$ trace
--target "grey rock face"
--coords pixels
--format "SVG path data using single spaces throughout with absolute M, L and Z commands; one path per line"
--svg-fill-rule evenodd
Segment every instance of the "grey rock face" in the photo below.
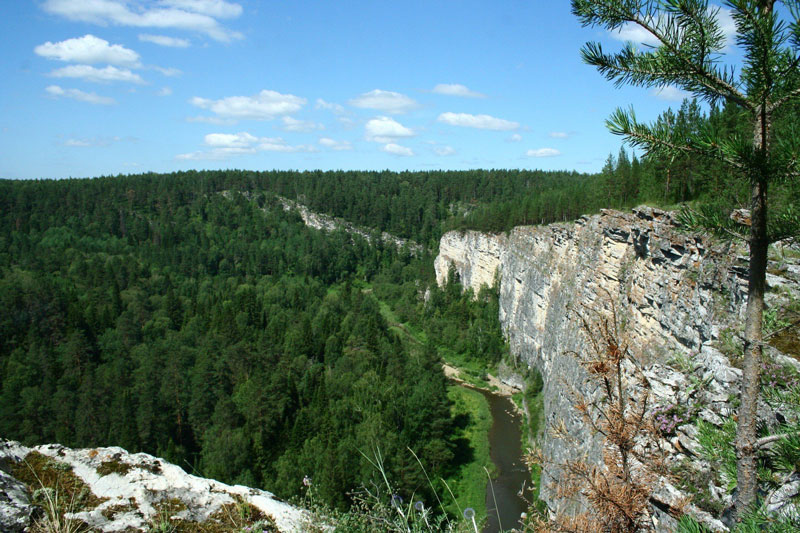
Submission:
M 0 469 L 0 531 L 12 533 L 21 533 L 31 523 L 35 508 L 29 502 L 28 492 L 23 484 Z
M 187 474 L 179 467 L 147 454 L 130 454 L 121 448 L 70 449 L 59 445 L 45 445 L 29 448 L 12 441 L 0 440 L 0 465 L 9 470 L 12 463 L 19 463 L 31 452 L 39 452 L 78 477 L 101 502 L 96 507 L 68 514 L 69 518 L 83 521 L 95 530 L 106 532 L 149 531 L 164 509 L 165 502 L 171 507 L 167 518 L 203 523 L 223 510 L 223 506 L 246 502 L 273 519 L 280 531 L 286 533 L 307 531 L 311 516 L 306 512 L 281 501 L 268 492 L 241 486 L 233 486 Z M 23 531 L 30 525 L 33 510 L 24 485 L 4 471 L 0 471 L 0 531 L 9 532 Z M 109 473 L 102 468 L 112 464 L 115 471 Z
M 746 298 L 746 261 L 741 250 L 679 231 L 670 213 L 650 208 L 639 208 L 629 213 L 606 210 L 599 215 L 583 217 L 576 222 L 538 227 L 516 227 L 507 235 L 490 235 L 469 231 L 444 234 L 435 264 L 438 283 L 444 283 L 452 264 L 464 285 L 476 289 L 499 278 L 500 320 L 518 366 L 536 367 L 545 379 L 544 405 L 546 424 L 562 423 L 574 444 L 567 446 L 545 434 L 542 451 L 549 464 L 562 464 L 569 459 L 601 456 L 600 443 L 572 408 L 571 391 L 578 390 L 590 396 L 585 374 L 570 352 L 586 353 L 587 347 L 575 310 L 590 309 L 606 313 L 615 307 L 627 340 L 652 387 L 649 392 L 654 406 L 696 406 L 700 418 L 719 425 L 732 414 L 729 401 L 738 391 L 741 373 L 717 347 L 721 331 L 737 328 Z M 677 432 L 672 446 L 673 462 L 697 454 L 696 434 L 686 429 Z M 672 506 L 676 489 L 665 482 L 653 496 L 666 495 L 661 505 Z M 553 510 L 563 506 L 547 488 L 547 474 L 543 479 L 543 496 Z M 791 292 L 797 289 L 797 281 L 787 277 L 771 282 Z M 713 530 L 726 530 L 722 523 L 697 513 Z

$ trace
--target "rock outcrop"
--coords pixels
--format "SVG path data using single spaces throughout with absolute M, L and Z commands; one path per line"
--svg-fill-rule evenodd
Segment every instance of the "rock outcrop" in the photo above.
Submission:
M 606 210 L 599 215 L 583 217 L 575 222 L 536 227 L 517 227 L 505 235 L 489 235 L 471 231 L 445 233 L 435 262 L 437 282 L 444 283 L 453 267 L 464 285 L 478 290 L 481 285 L 499 281 L 500 320 L 519 369 L 537 367 L 544 379 L 544 412 L 547 426 L 562 422 L 575 445 L 566 446 L 545 434 L 542 445 L 547 462 L 556 465 L 584 456 L 600 458 L 600 444 L 573 408 L 571 389 L 586 391 L 586 375 L 570 352 L 585 352 L 588 348 L 576 313 L 588 309 L 610 312 L 615 307 L 626 336 L 650 383 L 654 408 L 689 413 L 674 420 L 676 426 L 666 428 L 664 439 L 673 466 L 684 459 L 698 460 L 697 429 L 684 418 L 701 419 L 719 427 L 732 414 L 731 399 L 737 396 L 741 372 L 719 348 L 724 336 L 736 336 L 746 295 L 746 260 L 740 249 L 681 231 L 670 213 L 650 208 L 638 208 L 629 213 Z M 654 493 L 654 518 L 668 531 L 673 523 L 666 510 L 678 508 L 684 495 L 665 478 Z M 800 277 L 791 275 L 769 280 L 773 287 L 784 286 L 773 299 L 797 290 Z M 707 490 L 720 506 L 730 505 L 730 496 L 721 488 L 713 485 Z M 541 493 L 553 510 L 562 504 L 549 489 L 546 474 Z M 714 530 L 727 530 L 722 523 L 690 505 L 697 515 Z M 781 365 L 795 362 L 775 352 Z
M 299 214 L 305 225 L 314 229 L 330 232 L 340 229 L 352 235 L 358 235 L 373 244 L 373 233 L 369 228 L 361 227 L 351 223 L 344 219 L 324 214 L 313 212 L 305 206 L 297 202 L 278 196 L 278 200 L 286 211 L 295 211 Z M 400 249 L 407 249 L 411 255 L 419 255 L 424 250 L 421 245 L 412 240 L 399 237 L 386 232 L 381 232 L 379 239 L 382 243 L 390 245 Z
M 281 501 L 268 492 L 241 486 L 233 486 L 187 474 L 180 467 L 144 453 L 131 454 L 118 447 L 82 449 L 72 449 L 57 445 L 45 445 L 28 448 L 16 442 L 0 440 L 0 532 L 24 532 L 36 517 L 44 516 L 48 489 L 42 487 L 56 484 L 62 492 L 58 497 L 73 510 L 66 515 L 68 519 L 85 523 L 92 531 L 113 532 L 151 531 L 163 526 L 171 528 L 181 525 L 184 530 L 201 530 L 200 525 L 217 527 L 212 531 L 239 531 L 260 524 L 263 530 L 288 533 L 306 531 L 309 523 L 309 513 Z M 33 481 L 23 483 L 13 475 Z

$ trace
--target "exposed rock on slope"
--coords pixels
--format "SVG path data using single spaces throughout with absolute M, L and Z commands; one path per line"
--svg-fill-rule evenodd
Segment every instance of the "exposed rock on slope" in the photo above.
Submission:
M 584 307 L 609 310 L 611 296 L 624 323 L 628 341 L 644 367 L 655 406 L 687 411 L 663 437 L 673 466 L 688 458 L 701 470 L 704 464 L 698 460 L 697 419 L 719 426 L 732 415 L 731 399 L 737 395 L 741 373 L 719 349 L 721 338 L 736 334 L 746 294 L 746 260 L 728 245 L 716 245 L 706 238 L 679 232 L 671 214 L 651 208 L 639 208 L 630 213 L 608 211 L 567 224 L 516 228 L 506 235 L 488 235 L 472 231 L 447 233 L 442 237 L 435 265 L 438 283 L 444 283 L 452 264 L 464 285 L 478 290 L 481 285 L 500 281 L 500 320 L 519 368 L 536 367 L 544 377 L 544 412 L 547 425 L 561 421 L 578 446 L 566 446 L 545 435 L 542 449 L 549 464 L 557 465 L 583 456 L 600 457 L 599 444 L 570 404 L 570 388 L 585 388 L 585 374 L 568 352 L 585 352 L 586 348 L 574 310 Z M 662 510 L 679 508 L 682 494 L 665 478 L 654 494 L 654 514 L 666 531 L 673 522 Z M 800 276 L 787 276 L 769 280 L 772 287 L 781 287 L 769 297 L 774 301 L 797 290 Z M 719 508 L 730 504 L 730 497 L 723 488 L 712 484 L 704 490 Z M 699 517 L 715 530 L 726 530 L 722 523 L 695 509 Z M 544 478 L 543 496 L 553 508 L 562 505 L 548 489 Z M 780 364 L 794 364 L 793 360 L 773 351 Z
M 95 531 L 112 532 L 148 531 L 163 522 L 183 526 L 183 530 L 205 531 L 204 527 L 218 527 L 212 531 L 234 531 L 261 521 L 267 531 L 296 532 L 304 531 L 308 521 L 307 513 L 283 502 L 267 492 L 242 486 L 233 486 L 187 474 L 180 467 L 144 453 L 131 454 L 118 447 L 86 449 L 71 449 L 58 445 L 43 445 L 28 449 L 17 442 L 0 440 L 0 531 L 23 531 L 31 522 L 32 516 L 43 513 L 34 507 L 32 500 L 41 501 L 41 496 L 30 491 L 11 475 L 31 479 L 34 490 L 39 479 L 47 486 L 49 478 L 58 479 L 65 493 L 61 495 L 74 511 L 68 517 L 85 523 Z
M 294 210 L 298 212 L 306 226 L 316 229 L 326 231 L 333 231 L 341 229 L 350 234 L 355 234 L 372 243 L 373 236 L 372 232 L 367 228 L 357 226 L 349 222 L 344 219 L 314 212 L 309 209 L 305 206 L 297 202 L 281 197 L 277 197 L 285 211 Z M 398 237 L 387 232 L 381 232 L 379 240 L 385 244 L 389 244 L 399 249 L 405 248 L 413 255 L 419 255 L 423 250 L 423 246 L 412 240 Z

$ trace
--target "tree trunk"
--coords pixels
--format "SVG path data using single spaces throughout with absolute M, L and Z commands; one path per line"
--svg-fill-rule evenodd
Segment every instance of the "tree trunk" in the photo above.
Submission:
M 762 327 L 768 247 L 767 224 L 767 171 L 765 163 L 768 159 L 771 121 L 763 105 L 755 120 L 754 146 L 762 158 L 758 175 L 751 178 L 751 224 L 749 242 L 749 270 L 748 295 L 744 336 L 744 357 L 736 442 L 738 492 L 735 504 L 737 520 L 757 503 L 758 483 L 756 457 L 757 450 L 756 443 L 757 409 L 760 390 L 760 376 L 762 357 Z

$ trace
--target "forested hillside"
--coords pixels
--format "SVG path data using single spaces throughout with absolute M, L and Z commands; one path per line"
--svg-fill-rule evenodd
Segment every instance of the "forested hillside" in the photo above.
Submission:
M 119 445 L 129 450 L 151 452 L 212 478 L 266 488 L 286 497 L 298 494 L 305 476 L 313 477 L 316 494 L 332 506 L 347 507 L 351 492 L 379 474 L 361 454 L 381 450 L 387 473 L 404 493 L 424 494 L 431 489 L 409 449 L 414 450 L 431 476 L 446 476 L 470 457 L 455 438 L 451 408 L 436 342 L 410 352 L 387 325 L 371 289 L 395 304 L 403 318 L 426 322 L 461 351 L 472 352 L 472 342 L 485 348 L 475 352 L 482 361 L 497 360 L 503 349 L 494 311 L 480 312 L 460 288 L 434 289 L 428 305 L 420 298 L 432 275 L 429 257 L 415 258 L 390 246 L 370 246 L 364 238 L 340 232 L 325 233 L 307 228 L 296 213 L 285 211 L 270 191 L 258 192 L 244 172 L 158 175 L 81 180 L 1 183 L 0 316 L 0 435 L 28 443 L 57 442 L 72 446 Z M 449 306 L 457 306 L 460 312 L 442 316 Z

